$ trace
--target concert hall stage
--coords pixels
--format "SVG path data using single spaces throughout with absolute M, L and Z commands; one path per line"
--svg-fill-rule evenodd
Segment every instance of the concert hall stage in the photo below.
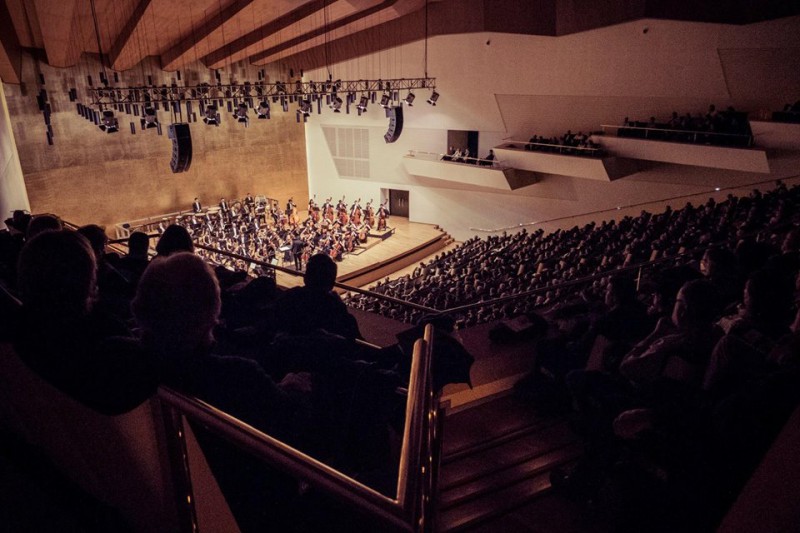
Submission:
M 378 236 L 372 236 L 376 232 L 371 233 L 362 249 L 357 249 L 355 253 L 346 254 L 343 260 L 338 263 L 338 282 L 360 287 L 387 276 L 395 271 L 415 263 L 443 248 L 452 241 L 451 237 L 435 225 L 409 222 L 407 218 L 393 216 L 388 219 L 389 224 L 387 230 Z M 287 288 L 302 285 L 302 278 L 285 273 L 277 272 L 277 285 Z

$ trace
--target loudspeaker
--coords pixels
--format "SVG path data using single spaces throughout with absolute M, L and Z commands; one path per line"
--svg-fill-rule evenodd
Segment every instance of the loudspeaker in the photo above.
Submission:
M 190 167 L 192 156 L 192 145 L 189 125 L 185 123 L 175 123 L 168 126 L 168 136 L 172 141 L 172 156 L 170 166 L 173 173 L 178 173 L 187 171 Z
M 386 107 L 386 115 L 390 120 L 388 129 L 384 137 L 386 143 L 393 143 L 398 139 L 402 131 L 403 125 L 403 110 L 401 106 Z

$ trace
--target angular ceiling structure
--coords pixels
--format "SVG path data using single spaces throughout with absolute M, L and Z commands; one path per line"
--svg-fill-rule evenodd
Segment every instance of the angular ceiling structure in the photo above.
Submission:
M 571 0 L 0 0 L 0 78 L 7 83 L 19 83 L 21 50 L 32 49 L 51 67 L 68 67 L 76 64 L 83 53 L 102 54 L 108 67 L 119 72 L 134 68 L 147 56 L 155 56 L 165 71 L 180 70 L 187 63 L 200 61 L 211 69 L 221 69 L 242 59 L 258 65 L 281 62 L 295 68 L 312 68 L 384 49 L 432 35 L 471 32 L 502 32 L 558 36 L 643 18 L 663 18 L 741 24 L 799 14 L 798 3 L 781 0 L 753 0 L 689 2 L 682 0 L 609 0 L 590 2 Z

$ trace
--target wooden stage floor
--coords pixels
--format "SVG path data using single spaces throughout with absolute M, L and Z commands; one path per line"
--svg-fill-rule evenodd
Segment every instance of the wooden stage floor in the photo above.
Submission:
M 441 237 L 444 233 L 434 225 L 428 224 L 409 222 L 407 218 L 394 216 L 389 219 L 388 228 L 395 228 L 394 234 L 380 242 L 380 237 L 369 237 L 366 245 L 370 247 L 361 253 L 353 254 L 347 254 L 342 261 L 338 263 L 338 278 L 368 268 L 379 263 L 389 261 L 410 251 L 417 247 Z M 278 271 L 276 279 L 279 286 L 289 288 L 303 284 L 302 277 Z M 291 268 L 293 264 L 284 265 Z

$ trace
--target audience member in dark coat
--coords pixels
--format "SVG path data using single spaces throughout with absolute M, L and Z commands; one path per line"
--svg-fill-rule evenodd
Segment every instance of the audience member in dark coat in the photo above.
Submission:
M 157 360 L 163 382 L 187 394 L 195 396 L 279 440 L 297 445 L 300 429 L 308 419 L 310 380 L 308 374 L 289 374 L 277 385 L 255 361 L 238 357 L 223 357 L 212 354 L 213 338 L 212 332 L 220 311 L 220 290 L 214 274 L 201 258 L 189 253 L 175 253 L 166 258 L 155 259 L 142 277 L 133 306 L 134 317 L 141 328 L 142 346 Z M 264 463 L 240 451 L 222 439 L 196 426 L 195 433 L 242 532 L 289 530 L 292 523 L 298 492 L 294 481 L 266 467 Z
M 23 304 L 21 320 L 14 344 L 20 358 L 38 374 L 61 391 L 100 413 L 112 415 L 132 410 L 155 392 L 157 382 L 153 360 L 139 354 L 117 350 L 118 340 L 113 337 L 130 334 L 122 323 L 93 309 L 97 275 L 95 257 L 86 239 L 76 232 L 47 231 L 32 239 L 24 248 L 20 257 L 19 282 Z
M 310 332 L 317 329 L 321 329 L 348 339 L 363 339 L 356 320 L 348 311 L 338 294 L 333 291 L 337 273 L 337 264 L 326 254 L 317 254 L 309 259 L 304 277 L 304 286 L 290 289 L 276 302 L 276 319 L 277 331 L 296 335 Z

